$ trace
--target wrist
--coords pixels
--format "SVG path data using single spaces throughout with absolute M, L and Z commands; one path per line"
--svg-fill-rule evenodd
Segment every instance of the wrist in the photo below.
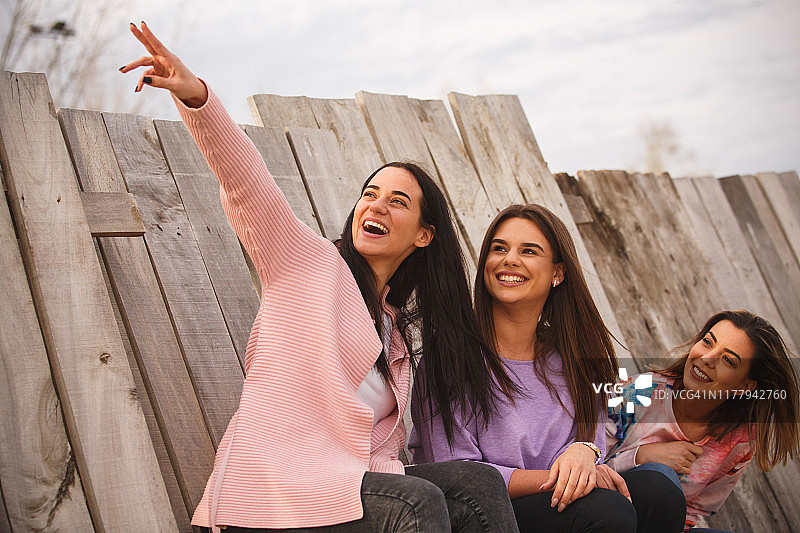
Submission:
M 601 464 L 603 456 L 601 451 L 594 443 L 590 442 L 580 441 L 576 441 L 575 444 L 579 444 L 584 446 L 590 450 L 593 454 L 595 458 L 595 465 Z

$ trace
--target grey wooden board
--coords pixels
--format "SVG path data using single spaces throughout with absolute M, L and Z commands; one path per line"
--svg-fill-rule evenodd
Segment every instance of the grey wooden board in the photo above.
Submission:
M 451 105 L 455 108 L 456 104 L 462 107 L 456 118 L 466 143 L 466 137 L 478 138 L 487 144 L 480 153 L 479 163 L 472 152 L 474 162 L 488 195 L 488 183 L 492 180 L 506 182 L 505 189 L 513 192 L 515 181 L 525 200 L 530 203 L 540 203 L 555 213 L 564 223 L 572 236 L 587 284 L 600 314 L 611 333 L 624 345 L 625 339 L 599 278 L 591 257 L 573 219 L 559 186 L 547 167 L 518 98 L 514 96 L 497 96 L 468 97 L 451 93 Z M 483 160 L 487 157 L 497 162 L 499 174 L 490 178 L 486 173 L 495 165 L 489 165 Z M 478 111 L 470 113 L 466 111 L 471 108 Z M 470 99 L 480 102 L 477 106 Z
M 492 205 L 474 168 L 442 101 L 438 100 L 429 100 L 425 101 L 412 99 L 410 103 L 419 123 L 424 139 L 445 189 L 453 211 L 468 244 L 473 261 L 477 262 L 484 234 L 498 210 Z
M 177 332 L 180 345 L 214 445 L 218 445 L 230 419 L 237 408 L 243 382 L 243 373 L 193 232 L 174 181 L 166 165 L 153 124 L 147 117 L 103 113 L 104 122 L 127 187 L 135 196 L 147 230 L 145 239 L 172 322 Z
M 797 458 L 793 461 L 789 461 L 784 465 L 778 465 L 770 471 L 766 473 L 767 480 L 781 508 L 786 519 L 790 526 L 790 531 L 800 531 L 800 501 L 797 497 L 797 487 L 800 486 L 800 458 Z
M 11 527 L 7 513 L 3 495 L 2 486 L 2 479 L 0 479 L 0 533 L 11 533 Z
M 303 96 L 293 97 L 288 97 L 269 94 L 259 94 L 248 97 L 248 102 L 254 119 L 259 126 L 268 127 L 277 127 L 282 128 L 291 126 L 313 128 L 319 127 L 309 104 L 309 98 Z
M 734 516 L 738 515 L 744 518 L 750 525 L 749 531 L 756 532 L 767 531 L 777 533 L 791 533 L 792 530 L 787 522 L 783 512 L 767 482 L 763 473 L 752 465 L 745 470 L 734 488 L 734 492 L 737 496 L 740 506 L 721 509 L 719 513 L 726 513 Z M 709 519 L 710 523 L 715 524 L 717 519 L 716 515 Z
M 706 519 L 706 523 L 701 527 L 711 527 L 717 529 L 739 533 L 763 533 L 761 529 L 754 529 L 746 516 L 740 510 L 744 509 L 737 491 L 733 491 L 728 497 L 719 511 L 713 516 Z
M 382 158 L 386 161 L 412 160 L 422 165 L 437 183 L 450 203 L 447 190 L 439 174 L 426 144 L 424 135 L 415 112 L 406 96 L 375 94 L 362 91 L 356 94 L 356 99 Z M 475 271 L 475 260 L 471 253 L 472 247 L 465 236 L 461 234 L 460 227 L 456 223 L 456 230 L 461 248 L 464 252 L 468 268 L 468 277 L 473 278 Z
M 11 206 L 23 246 L 23 253 L 53 375 L 90 512 L 97 528 L 115 531 L 142 529 L 162 531 L 177 529 L 121 340 L 116 329 L 113 313 L 83 209 L 78 186 L 54 111 L 44 75 L 1 73 L 0 78 L 0 123 L 2 127 L 2 157 Z
M 789 331 L 794 347 L 800 347 L 800 269 L 780 226 L 768 201 L 763 194 L 755 176 L 731 176 L 720 180 L 724 192 L 738 220 L 743 233 L 753 255 L 756 259 L 785 325 Z
M 689 327 L 693 327 L 693 334 L 712 315 L 727 307 L 716 281 L 711 272 L 710 260 L 698 239 L 671 178 L 668 174 L 642 174 L 636 173 L 632 176 L 647 195 L 649 202 L 649 213 L 654 217 L 652 227 L 655 241 L 672 265 L 672 275 L 679 288 L 689 314 L 687 316 Z
M 735 288 L 739 294 L 739 298 L 730 305 L 736 306 L 738 301 L 747 302 L 750 307 L 745 307 L 765 318 L 775 326 L 785 339 L 789 338 L 787 329 L 782 319 L 756 261 L 748 246 L 743 248 L 742 243 L 746 242 L 736 215 L 729 204 L 718 180 L 712 177 L 690 178 L 697 192 L 697 197 L 703 204 L 709 225 L 718 236 L 721 244 L 740 282 Z
M 189 516 L 182 492 L 178 482 L 163 438 L 158 423 L 150 398 L 155 396 L 144 381 L 124 324 L 116 298 L 111 297 L 111 301 L 116 321 L 132 373 L 139 400 L 150 434 L 161 472 L 179 531 L 183 533 L 191 533 L 191 526 Z M 110 295 L 114 292 L 107 270 L 107 263 L 103 260 L 99 242 L 95 241 L 99 261 L 102 267 L 107 290 Z
M 501 136 L 497 130 L 498 126 L 490 112 L 488 104 L 483 98 L 457 93 L 450 93 L 448 96 L 452 111 L 463 142 L 493 207 L 499 211 L 511 204 L 525 203 L 524 198 L 514 179 L 508 180 L 507 176 L 511 175 L 511 170 L 505 159 L 498 154 L 494 142 Z
M 339 238 L 343 230 L 343 224 L 360 195 L 360 190 L 353 181 L 348 179 L 338 142 L 333 131 L 307 128 L 288 127 L 287 130 L 288 138 L 305 184 L 311 198 L 314 209 L 321 224 L 324 236 L 332 241 Z
M 800 262 L 800 190 L 800 182 L 796 178 L 793 182 L 781 178 L 777 173 L 770 172 L 756 174 L 765 195 L 769 201 L 777 218 L 783 229 L 784 235 L 794 254 L 796 261 Z M 794 188 L 789 184 L 794 183 Z
M 242 366 L 244 366 L 245 353 L 250 333 L 259 305 L 259 298 L 254 286 L 237 237 L 221 205 L 219 183 L 190 134 L 182 122 L 154 121 L 168 163 L 199 245 L 200 250 L 226 323 Z
M 316 216 L 314 213 L 310 199 L 287 138 L 283 128 L 250 126 L 246 125 L 245 130 L 264 160 L 273 178 L 291 206 L 293 211 L 297 217 L 319 235 L 323 234 Z
M 0 501 L 0 530 L 10 531 L 10 523 L 18 531 L 93 530 L 79 475 L 75 470 L 74 461 L 64 424 L 58 398 L 54 388 L 43 340 L 9 211 L 4 194 L 0 200 L 0 280 L 0 291 L 4 301 L 0 308 L 0 478 L 5 506 Z
M 588 238 L 594 238 L 591 251 L 604 285 L 612 296 L 611 300 L 628 344 L 636 357 L 659 357 L 671 348 L 684 342 L 694 334 L 697 326 L 686 318 L 690 316 L 673 273 L 675 266 L 663 252 L 663 243 L 655 240 L 654 227 L 660 222 L 653 215 L 648 195 L 630 175 L 621 171 L 579 171 L 579 180 L 574 184 L 592 210 L 595 223 L 579 225 L 580 231 Z M 662 201 L 660 195 L 652 201 Z
M 309 102 L 315 118 L 320 128 L 333 131 L 339 142 L 348 175 L 360 192 L 361 187 L 368 177 L 383 164 L 382 160 L 362 114 L 355 99 L 328 99 L 310 98 Z
M 162 442 L 173 473 L 184 501 L 184 516 L 193 511 L 202 496 L 206 481 L 212 470 L 215 452 L 189 373 L 143 238 L 103 238 L 98 239 L 115 298 L 124 324 L 123 340 L 132 339 L 131 348 L 136 359 L 135 371 L 140 371 L 146 392 L 155 413 L 157 428 L 150 427 L 154 443 Z M 61 109 L 59 119 L 80 181 L 85 191 L 118 192 L 126 189 L 102 116 L 97 112 Z M 165 471 L 164 458 L 160 457 L 161 470 Z
M 85 214 L 89 225 L 91 234 L 95 237 L 114 236 L 140 236 L 144 234 L 144 227 L 133 196 L 129 193 L 92 193 L 82 192 L 81 197 Z

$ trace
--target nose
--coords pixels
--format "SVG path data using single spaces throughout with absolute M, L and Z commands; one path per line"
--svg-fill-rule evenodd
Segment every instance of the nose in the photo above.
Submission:
M 506 254 L 503 260 L 503 264 L 511 266 L 519 266 L 520 264 L 519 254 L 517 253 L 515 249 L 510 249 Z
M 717 361 L 721 358 L 722 350 L 717 350 L 716 347 L 709 350 L 700 357 L 703 362 L 711 367 L 715 366 Z
M 370 210 L 376 213 L 382 214 L 386 214 L 388 210 L 388 201 L 385 197 L 381 196 L 382 197 L 377 198 L 370 203 Z

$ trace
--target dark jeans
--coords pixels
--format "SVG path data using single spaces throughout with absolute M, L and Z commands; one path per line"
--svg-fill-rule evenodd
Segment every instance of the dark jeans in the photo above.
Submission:
M 560 513 L 550 507 L 553 491 L 513 499 L 512 504 L 521 533 L 542 531 L 553 532 L 586 533 L 590 532 L 617 533 L 680 533 L 685 525 L 685 499 L 682 491 L 663 474 L 655 471 L 640 470 L 622 473 L 631 494 L 632 503 L 618 492 L 610 489 L 596 488 L 589 494 L 573 502 Z
M 264 533 L 282 531 L 290 531 L 294 533 L 359 533 L 388 532 L 439 533 L 449 531 L 464 533 L 517 532 L 516 523 L 503 478 L 493 467 L 479 463 L 460 461 L 411 466 L 407 467 L 405 476 L 367 472 L 362 482 L 361 494 L 364 516 L 358 520 L 326 527 L 291 529 L 252 529 L 228 527 L 226 533 Z

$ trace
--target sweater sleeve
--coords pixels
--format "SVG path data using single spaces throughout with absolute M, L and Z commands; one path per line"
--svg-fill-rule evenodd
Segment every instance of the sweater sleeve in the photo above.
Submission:
M 209 88 L 207 102 L 199 108 L 190 108 L 174 97 L 179 113 L 212 170 L 220 182 L 220 196 L 223 207 L 234 229 L 254 263 L 264 285 L 289 258 L 304 258 L 320 247 L 333 247 L 332 243 L 317 235 L 294 215 L 288 202 L 268 171 L 265 162 L 251 141 L 229 115 L 213 91 Z
M 700 516 L 708 516 L 718 511 L 732 491 L 742 474 L 745 468 L 750 462 L 752 458 L 752 452 L 748 442 L 737 444 L 726 459 L 720 466 L 719 470 L 700 492 L 699 494 L 687 502 L 687 520 L 696 523 Z

